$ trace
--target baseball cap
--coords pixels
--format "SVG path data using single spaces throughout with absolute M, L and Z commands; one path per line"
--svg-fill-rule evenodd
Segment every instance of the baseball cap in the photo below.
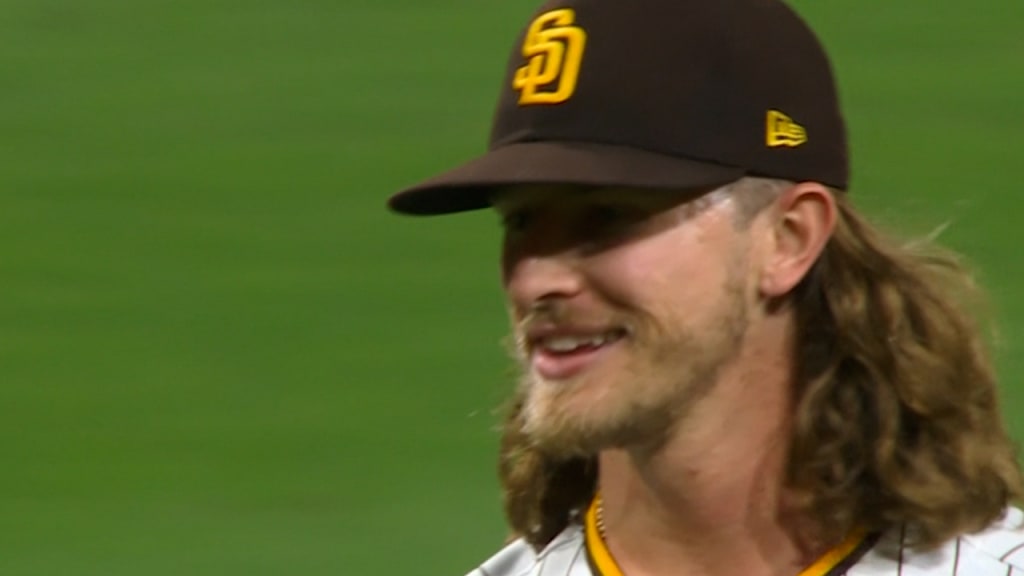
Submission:
M 819 182 L 845 191 L 849 176 L 847 136 L 831 65 L 824 48 L 812 30 L 790 7 L 778 0 L 549 0 L 538 9 L 519 35 L 507 65 L 486 151 L 481 156 L 391 195 L 387 205 L 396 212 L 415 215 L 437 215 L 487 208 L 493 188 L 521 184 L 560 184 L 657 189 L 697 189 L 717 187 L 749 175 Z

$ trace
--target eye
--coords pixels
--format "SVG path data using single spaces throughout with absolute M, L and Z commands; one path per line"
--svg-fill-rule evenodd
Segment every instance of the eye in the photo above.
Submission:
M 598 204 L 591 207 L 587 214 L 587 225 L 596 229 L 617 229 L 626 226 L 639 219 L 639 215 L 636 209 L 625 205 L 615 204 Z
M 531 212 L 524 208 L 520 208 L 511 210 L 501 213 L 500 217 L 502 226 L 506 231 L 511 232 L 522 231 L 528 226 L 531 219 Z

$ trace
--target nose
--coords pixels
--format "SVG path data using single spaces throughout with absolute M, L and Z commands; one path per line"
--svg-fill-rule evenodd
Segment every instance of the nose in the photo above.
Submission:
M 571 298 L 585 290 L 582 247 L 585 239 L 582 231 L 580 211 L 576 205 L 543 201 L 520 203 L 518 210 L 514 210 L 511 224 L 506 226 L 502 247 L 502 277 L 507 299 L 519 316 L 523 315 L 543 303 Z
M 503 265 L 504 287 L 510 302 L 520 314 L 532 309 L 542 302 L 558 299 L 569 299 L 583 292 L 585 281 L 580 270 L 578 260 L 568 251 L 557 253 L 518 253 L 512 251 L 506 252 Z

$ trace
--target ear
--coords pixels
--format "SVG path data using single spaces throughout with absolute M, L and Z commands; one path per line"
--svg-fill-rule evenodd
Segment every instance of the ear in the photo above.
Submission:
M 765 297 L 778 297 L 787 294 L 802 280 L 819 257 L 834 229 L 837 211 L 834 197 L 828 188 L 818 183 L 804 182 L 795 185 L 777 198 L 770 213 L 772 217 L 770 234 L 772 239 L 770 252 L 764 261 L 759 289 Z

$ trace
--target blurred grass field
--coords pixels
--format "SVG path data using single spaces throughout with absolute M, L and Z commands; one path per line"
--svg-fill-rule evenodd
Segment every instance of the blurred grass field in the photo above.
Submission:
M 494 471 L 495 410 L 505 390 L 504 319 L 497 280 L 495 219 L 487 212 L 426 221 L 388 215 L 382 203 L 394 189 L 481 152 L 510 42 L 535 6 L 533 2 L 309 0 L 92 0 L 0 0 L 0 527 L 0 575 L 105 575 L 463 574 L 496 549 L 504 535 Z M 991 292 L 1004 340 L 997 354 L 1010 426 L 1024 440 L 1024 260 L 1018 214 L 1024 203 L 1016 176 L 1024 151 L 1024 3 L 1001 0 L 974 6 L 952 0 L 876 3 L 798 0 L 794 4 L 818 30 L 833 56 L 851 126 L 855 195 L 863 208 L 898 231 L 920 235 L 949 223 L 942 240 L 971 258 Z

